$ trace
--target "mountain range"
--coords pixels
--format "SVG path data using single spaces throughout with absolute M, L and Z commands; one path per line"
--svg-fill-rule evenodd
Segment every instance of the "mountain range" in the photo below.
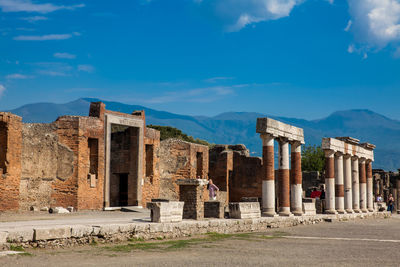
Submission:
M 254 156 L 260 156 L 262 148 L 260 136 L 256 133 L 256 118 L 261 117 L 270 117 L 304 129 L 306 145 L 320 145 L 322 137 L 350 136 L 358 139 L 362 142 L 367 142 L 376 144 L 374 168 L 379 168 L 387 170 L 397 170 L 400 166 L 400 121 L 389 118 L 369 110 L 355 110 L 337 111 L 327 117 L 316 120 L 308 120 L 275 116 L 266 114 L 247 112 L 231 112 L 223 113 L 213 117 L 181 115 L 152 109 L 138 105 L 130 105 L 117 102 L 113 102 L 90 98 L 83 98 L 65 104 L 43 103 L 30 104 L 8 111 L 23 117 L 23 122 L 40 123 L 48 123 L 56 120 L 58 116 L 67 115 L 75 115 L 88 116 L 90 102 L 101 101 L 105 103 L 108 110 L 130 113 L 135 110 L 145 110 L 147 124 L 170 126 L 175 127 L 196 138 L 203 139 L 215 144 L 245 144 L 250 150 Z

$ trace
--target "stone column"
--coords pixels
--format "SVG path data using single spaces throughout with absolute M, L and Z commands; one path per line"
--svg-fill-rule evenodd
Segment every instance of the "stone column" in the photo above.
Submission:
M 343 155 L 344 160 L 343 164 L 344 174 L 344 201 L 345 211 L 348 213 L 353 213 L 352 190 L 352 168 L 351 155 L 347 154 Z
M 326 203 L 326 208 L 325 213 L 330 214 L 336 214 L 335 205 L 335 170 L 334 165 L 335 167 L 334 160 L 334 151 L 330 150 L 325 150 L 326 165 L 325 174 L 325 179 L 326 195 L 325 199 Z
M 338 151 L 335 155 L 335 203 L 336 209 L 338 213 L 343 214 L 345 213 L 344 208 L 344 187 L 343 166 L 343 154 L 339 152 Z
M 301 158 L 301 142 L 292 142 L 291 145 L 291 169 L 290 173 L 291 177 L 290 188 L 291 211 L 294 215 L 299 216 L 303 215 L 302 206 L 302 192 L 303 194 L 302 185 L 302 181 Z
M 279 184 L 279 216 L 291 216 L 290 209 L 290 188 L 289 159 L 289 144 L 287 139 L 281 138 L 279 141 L 279 168 L 278 172 Z
M 351 158 L 352 162 L 352 192 L 353 210 L 354 212 L 359 213 L 361 212 L 360 208 L 360 204 L 359 177 L 359 161 L 358 157 L 354 156 Z
M 267 135 L 261 135 L 263 143 L 263 167 L 264 175 L 263 173 L 262 192 L 262 215 L 265 216 L 272 217 L 276 215 L 275 210 L 275 179 L 274 156 L 274 140 L 273 136 L 265 134 Z
M 398 194 L 397 197 L 397 213 L 399 213 L 400 209 L 400 194 Z M 396 184 L 398 192 L 400 191 L 400 179 L 397 179 Z
M 373 212 L 374 210 L 373 205 L 374 201 L 373 190 L 373 186 L 372 167 L 372 161 L 370 160 L 369 159 L 366 163 L 366 173 L 367 191 L 367 208 L 369 212 Z
M 365 163 L 366 159 L 364 158 L 360 158 L 359 161 L 359 170 L 360 194 L 360 206 L 361 210 L 363 213 L 367 213 L 368 211 L 366 207 L 367 207 L 367 194 L 366 189 L 367 191 L 366 176 L 366 168 Z

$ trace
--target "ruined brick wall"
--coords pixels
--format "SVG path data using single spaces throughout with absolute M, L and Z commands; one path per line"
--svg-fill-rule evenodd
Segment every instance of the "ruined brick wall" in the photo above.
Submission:
M 104 123 L 102 119 L 94 117 L 79 117 L 78 146 L 78 167 L 77 165 L 78 195 L 77 204 L 76 208 L 80 210 L 99 210 L 103 208 L 104 198 L 104 136 Z
M 21 171 L 21 161 L 22 139 L 22 121 L 21 117 L 5 112 L 0 112 L 0 203 L 0 211 L 13 210 L 18 210 L 19 206 L 19 194 Z
M 144 140 L 145 149 L 144 150 L 144 166 L 143 168 L 144 184 L 142 188 L 142 206 L 145 207 L 147 202 L 150 202 L 152 198 L 159 198 L 160 186 L 160 132 L 154 129 L 146 128 L 146 134 Z
M 200 177 L 208 180 L 208 166 L 209 162 L 208 157 L 208 147 L 201 145 L 191 143 L 176 139 L 169 139 L 161 141 L 160 148 L 160 198 L 164 198 L 172 200 L 179 200 L 179 187 L 176 183 L 176 179 L 194 179 Z M 204 190 L 204 196 L 205 200 L 208 200 L 208 194 L 207 190 Z
M 22 131 L 22 170 L 20 188 L 20 210 L 28 210 L 32 207 L 38 208 L 55 206 L 52 200 L 53 188 L 53 183 L 58 180 L 67 181 L 72 175 L 74 170 L 73 161 L 74 154 L 71 149 L 58 142 L 56 123 L 50 124 L 23 124 Z
M 262 194 L 262 159 L 258 157 L 250 157 L 247 148 L 243 145 L 216 145 L 210 152 L 210 178 L 212 178 L 214 183 L 219 187 L 222 194 L 226 189 L 226 198 L 225 203 L 239 201 L 243 197 L 256 197 L 261 198 Z M 220 197 L 219 201 L 223 201 L 223 194 Z

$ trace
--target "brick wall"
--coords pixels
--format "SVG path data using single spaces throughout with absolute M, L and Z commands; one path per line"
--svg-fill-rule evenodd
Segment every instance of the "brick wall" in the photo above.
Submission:
M 204 179 L 208 179 L 208 166 L 209 162 L 208 157 L 208 147 L 201 145 L 191 143 L 176 139 L 168 139 L 161 142 L 160 149 L 160 198 L 164 198 L 172 200 L 179 200 L 179 187 L 176 183 L 176 179 L 195 179 L 199 176 Z M 205 200 L 208 200 L 208 192 L 205 188 L 203 195 Z M 198 161 L 201 156 L 202 164 L 198 164 Z M 201 167 L 200 171 L 197 167 Z
M 21 117 L 14 115 L 10 113 L 0 112 L 0 186 L 0 211 L 13 210 L 18 210 L 19 206 L 19 194 L 21 171 L 21 161 L 22 139 L 22 121 Z

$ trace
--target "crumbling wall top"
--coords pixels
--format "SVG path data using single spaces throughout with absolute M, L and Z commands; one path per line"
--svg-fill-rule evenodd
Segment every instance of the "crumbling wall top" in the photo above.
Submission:
M 368 160 L 374 161 L 374 155 L 373 150 L 375 147 L 374 145 L 365 143 L 361 144 L 358 144 L 357 139 L 349 137 L 344 138 L 340 137 L 341 140 L 334 138 L 323 138 L 322 143 L 322 149 L 327 150 L 332 150 L 332 151 L 359 157 L 360 158 L 364 158 Z

